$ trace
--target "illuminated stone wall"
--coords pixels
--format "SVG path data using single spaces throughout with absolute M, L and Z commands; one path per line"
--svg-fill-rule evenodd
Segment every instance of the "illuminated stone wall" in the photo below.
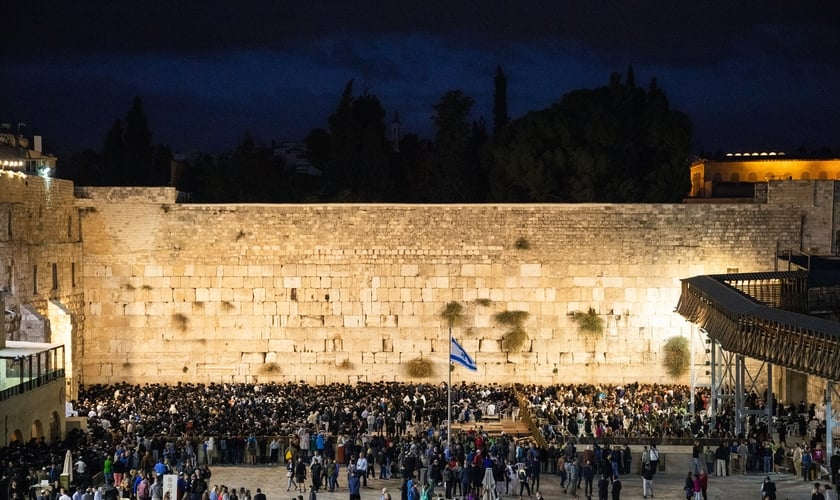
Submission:
M 75 201 L 73 184 L 67 181 L 45 178 L 0 170 L 0 289 L 7 289 L 3 305 L 19 319 L 19 328 L 8 333 L 9 340 L 61 343 L 67 346 L 65 364 L 68 376 L 68 393 L 73 394 L 69 380 L 81 380 L 81 365 L 72 363 L 83 356 L 84 289 L 82 278 L 82 249 L 80 216 Z
M 766 204 L 641 205 L 177 205 L 173 189 L 77 188 L 68 182 L 0 175 L 0 286 L 10 283 L 5 307 L 43 317 L 51 341 L 68 344 L 68 394 L 72 397 L 78 384 L 117 382 L 179 382 L 299 380 L 315 383 L 367 380 L 406 380 L 405 363 L 419 357 L 432 361 L 433 381 L 446 379 L 447 332 L 439 314 L 450 300 L 464 304 L 467 322 L 453 331 L 480 366 L 477 375 L 457 370 L 453 378 L 500 382 L 667 381 L 659 350 L 669 336 L 689 334 L 689 325 L 674 312 L 681 278 L 702 274 L 772 270 L 776 245 L 830 253 L 837 215 L 835 182 L 772 182 L 766 185 Z M 500 341 L 510 328 L 493 321 L 495 313 L 519 310 L 530 313 L 523 326 L 529 336 L 521 352 L 506 352 Z M 571 315 L 591 309 L 605 324 L 601 333 L 583 333 Z M 39 325 L 21 326 L 20 340 Z M 57 289 L 52 288 L 51 265 L 57 269 Z M 50 325 L 63 325 L 59 336 Z
M 637 205 L 183 205 L 89 192 L 83 217 L 86 349 L 82 360 L 85 383 L 303 380 L 313 383 L 407 379 L 404 364 L 420 356 L 433 362 L 433 381 L 446 380 L 447 331 L 439 315 L 449 300 L 464 304 L 467 323 L 453 331 L 480 366 L 477 375 L 458 369 L 453 379 L 507 382 L 667 381 L 659 350 L 669 336 L 689 334 L 689 325 L 674 310 L 680 293 L 679 278 L 716 273 L 772 270 L 777 242 L 798 248 L 801 234 L 831 234 L 831 229 L 811 224 L 812 212 L 826 210 L 823 206 L 792 210 L 787 204 Z M 529 336 L 521 352 L 505 352 L 500 341 L 509 328 L 494 322 L 494 313 L 517 310 L 530 313 L 523 325 Z M 601 333 L 582 333 L 571 315 L 591 309 L 605 323 Z

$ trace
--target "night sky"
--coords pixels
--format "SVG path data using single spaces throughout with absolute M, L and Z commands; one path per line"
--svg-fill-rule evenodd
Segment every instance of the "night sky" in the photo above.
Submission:
M 379 97 L 389 117 L 399 110 L 403 132 L 432 137 L 432 107 L 446 91 L 460 89 L 475 100 L 472 119 L 484 117 L 492 128 L 493 78 L 498 64 L 507 74 L 509 111 L 513 118 L 549 106 L 570 90 L 606 85 L 613 70 L 623 73 L 632 63 L 637 84 L 646 86 L 654 76 L 674 107 L 687 113 L 694 124 L 694 151 L 770 151 L 840 147 L 840 1 L 826 0 L 817 2 L 713 0 L 702 2 L 630 0 L 528 1 L 429 0 L 413 2 L 340 0 L 302 2 L 211 0 L 200 1 L 164 0 L 28 0 L 4 3 L 0 47 L 0 122 L 25 122 L 24 135 L 43 134 L 45 150 L 56 153 L 101 147 L 104 136 L 116 118 L 124 118 L 134 96 L 141 96 L 155 143 L 169 144 L 175 152 L 219 152 L 233 148 L 248 130 L 260 142 L 303 139 L 312 128 L 325 127 L 347 81 L 353 78 L 355 94 L 367 91 Z

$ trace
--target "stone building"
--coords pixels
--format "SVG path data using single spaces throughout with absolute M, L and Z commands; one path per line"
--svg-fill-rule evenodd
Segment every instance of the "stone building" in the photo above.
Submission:
M 781 152 L 755 152 L 753 153 L 729 153 L 717 160 L 698 159 L 690 166 L 691 178 L 691 187 L 690 198 L 749 198 L 753 196 L 755 186 L 773 180 L 840 180 L 840 159 L 817 159 L 789 157 Z

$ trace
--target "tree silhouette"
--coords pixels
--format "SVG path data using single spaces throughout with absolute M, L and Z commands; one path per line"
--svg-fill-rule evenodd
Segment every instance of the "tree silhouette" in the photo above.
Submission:
M 506 126 L 510 120 L 508 112 L 507 95 L 507 82 L 505 74 L 502 70 L 501 66 L 497 66 L 497 70 L 494 79 L 494 117 L 493 132 L 494 136 L 498 134 L 502 128 Z
M 626 84 L 622 84 L 618 73 L 612 73 L 607 87 L 577 90 L 564 95 L 560 102 L 545 110 L 534 112 L 510 123 L 504 133 L 494 141 L 491 153 L 492 161 L 491 196 L 497 201 L 634 202 L 679 202 L 687 193 L 690 185 L 687 164 L 691 134 L 691 124 L 685 114 L 669 109 L 667 97 L 653 83 L 647 93 L 636 87 L 631 67 Z
M 425 197 L 428 201 L 442 202 L 462 201 L 464 185 L 469 181 L 466 173 L 470 168 L 470 125 L 468 119 L 474 100 L 459 90 L 453 90 L 444 94 L 439 102 L 433 106 L 435 112 L 433 119 L 436 128 L 433 153 L 431 159 L 429 184 L 426 188 Z

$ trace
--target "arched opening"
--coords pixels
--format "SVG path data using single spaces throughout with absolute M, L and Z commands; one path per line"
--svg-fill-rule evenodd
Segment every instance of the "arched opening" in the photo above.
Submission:
M 18 429 L 16 429 L 10 434 L 9 438 L 9 442 L 10 446 L 13 443 L 18 443 L 23 444 L 24 442 L 24 437 L 22 432 Z
M 735 183 L 740 182 L 740 177 L 739 173 L 732 173 L 730 177 L 730 182 L 731 182 Z
M 713 177 L 713 181 L 718 183 L 722 181 L 722 177 L 721 173 L 717 172 L 718 173 L 714 173 Z
M 810 172 L 803 172 L 801 175 L 801 180 L 810 180 Z
M 44 436 L 43 431 L 43 426 L 40 420 L 36 420 L 31 424 L 30 435 L 30 439 L 40 440 Z
M 753 182 L 757 182 L 757 174 L 754 172 L 752 172 L 748 174 L 748 181 Z
M 827 173 L 824 171 L 820 171 L 818 174 L 818 179 L 821 180 L 827 180 Z
M 50 430 L 49 437 L 50 443 L 61 439 L 61 422 L 59 414 L 56 412 L 51 413 L 49 428 Z

